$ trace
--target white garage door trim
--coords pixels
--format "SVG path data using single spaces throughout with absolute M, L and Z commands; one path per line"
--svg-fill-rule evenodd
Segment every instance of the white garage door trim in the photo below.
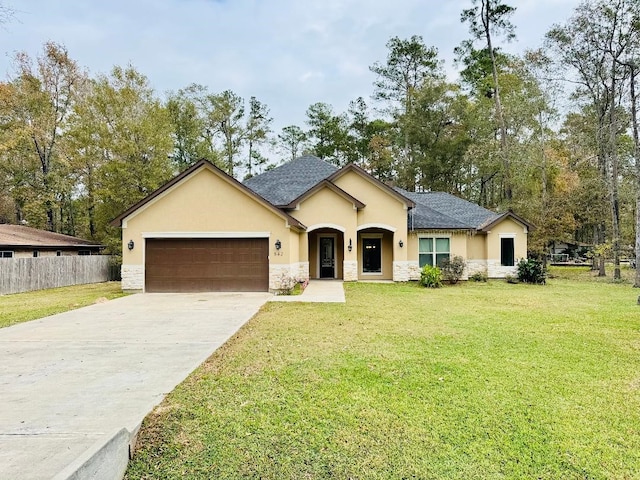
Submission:
M 142 238 L 270 238 L 270 232 L 142 232 Z

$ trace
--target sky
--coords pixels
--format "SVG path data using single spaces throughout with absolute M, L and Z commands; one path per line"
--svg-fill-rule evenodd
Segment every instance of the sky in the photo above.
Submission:
M 362 96 L 367 102 L 373 92 L 374 75 L 368 68 L 377 61 L 384 64 L 387 54 L 386 43 L 392 37 L 408 38 L 420 34 L 427 46 L 436 46 L 449 76 L 455 77 L 453 49 L 469 36 L 467 26 L 460 23 L 460 12 L 471 5 L 471 0 L 108 0 L 0 0 L 0 4 L 15 10 L 15 18 L 0 27 L 0 78 L 7 79 L 12 75 L 12 57 L 20 50 L 37 57 L 46 41 L 52 41 L 65 45 L 71 57 L 92 75 L 109 73 L 113 66 L 131 64 L 147 77 L 159 97 L 194 83 L 205 85 L 213 94 L 229 89 L 248 100 L 252 96 L 269 106 L 276 134 L 284 126 L 294 124 L 304 128 L 305 110 L 315 102 L 330 103 L 336 112 L 345 112 L 350 101 Z M 506 52 L 515 53 L 541 46 L 544 35 L 554 23 L 564 23 L 580 0 L 511 0 L 506 2 L 517 9 L 511 20 L 516 27 L 517 41 L 500 45 Z

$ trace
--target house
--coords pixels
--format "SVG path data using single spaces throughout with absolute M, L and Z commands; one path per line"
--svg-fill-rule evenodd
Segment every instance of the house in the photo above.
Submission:
M 98 255 L 104 247 L 97 243 L 71 236 L 37 229 L 21 225 L 0 224 L 0 258 L 19 258 L 49 256 L 88 255 Z
M 264 291 L 278 289 L 283 278 L 406 281 L 419 279 L 421 266 L 438 262 L 452 255 L 462 256 L 467 262 L 466 275 L 484 271 L 489 277 L 503 277 L 514 272 L 517 260 L 526 256 L 529 223 L 512 213 L 498 214 L 451 195 L 440 193 L 413 193 L 388 186 L 353 164 L 338 168 L 314 156 L 304 156 L 241 183 L 226 174 L 206 160 L 202 160 L 117 217 L 111 224 L 122 228 L 123 256 L 122 289 L 155 292 L 220 291 Z

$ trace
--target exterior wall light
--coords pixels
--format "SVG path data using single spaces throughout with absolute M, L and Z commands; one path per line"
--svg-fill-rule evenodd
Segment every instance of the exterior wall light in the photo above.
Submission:
M 404 245 L 404 243 L 402 239 L 400 240 L 399 241 L 399 246 L 401 249 Z
M 133 250 L 134 246 L 135 245 L 133 240 L 130 240 L 127 245 L 127 246 L 130 251 Z
M 352 246 L 352 241 L 350 237 L 348 247 L 348 251 L 351 252 L 353 247 Z
M 280 250 L 282 245 L 280 240 L 278 238 L 275 243 L 275 246 L 276 250 Z

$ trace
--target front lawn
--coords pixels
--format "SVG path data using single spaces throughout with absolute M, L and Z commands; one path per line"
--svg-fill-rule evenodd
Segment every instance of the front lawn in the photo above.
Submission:
M 97 301 L 103 301 L 123 296 L 120 282 L 108 282 L 102 283 L 72 286 L 0 296 L 0 328 L 9 326 L 18 323 L 36 319 L 93 304 Z
M 619 284 L 553 279 L 546 286 L 512 285 L 500 281 L 461 284 L 436 290 L 423 289 L 413 284 L 346 284 L 347 304 L 271 303 L 179 387 L 145 420 L 126 478 L 165 479 L 257 478 L 264 479 L 454 479 L 619 479 L 640 478 L 640 307 L 636 305 L 637 290 Z

